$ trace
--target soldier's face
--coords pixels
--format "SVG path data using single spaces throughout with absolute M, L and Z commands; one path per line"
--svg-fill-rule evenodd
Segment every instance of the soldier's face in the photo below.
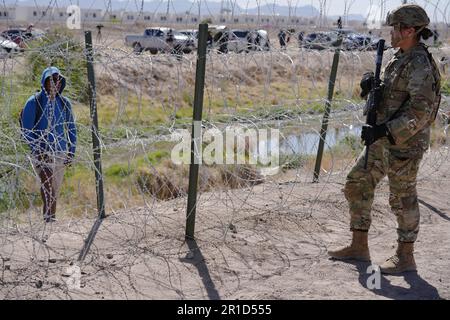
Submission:
M 391 32 L 391 43 L 392 47 L 401 47 L 415 37 L 415 32 L 414 28 L 401 27 L 400 25 L 396 25 L 392 27 Z

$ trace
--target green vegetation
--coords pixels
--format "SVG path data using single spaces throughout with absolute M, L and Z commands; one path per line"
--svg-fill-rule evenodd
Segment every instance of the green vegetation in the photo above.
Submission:
M 442 94 L 446 95 L 450 95 L 450 81 L 447 80 L 449 79 L 445 79 L 445 80 L 442 85 Z
M 136 138 L 147 138 L 157 134 L 167 135 L 177 128 L 191 128 L 194 89 L 193 78 L 186 77 L 184 84 L 177 87 L 169 76 L 163 79 L 171 86 L 161 86 L 150 81 L 142 91 L 144 95 L 140 96 L 133 90 L 132 76 L 125 79 L 125 85 L 116 83 L 104 75 L 98 79 L 97 109 L 102 144 L 106 146 L 103 150 L 102 161 L 107 202 L 114 209 L 123 205 L 125 196 L 134 205 L 143 194 L 150 194 L 159 199 L 167 199 L 185 194 L 187 189 L 188 165 L 176 166 L 169 159 L 174 142 L 162 142 L 130 147 L 126 143 Z M 29 51 L 25 53 L 25 64 L 29 67 L 24 74 L 0 78 L 3 90 L 0 101 L 6 112 L 0 113 L 0 134 L 7 138 L 0 146 L 2 160 L 12 157 L 10 162 L 21 166 L 20 170 L 12 171 L 11 166 L 0 164 L 0 212 L 16 208 L 20 211 L 32 204 L 40 204 L 40 196 L 25 158 L 28 148 L 21 142 L 18 127 L 18 115 L 25 102 L 38 88 L 43 66 L 56 65 L 68 79 L 65 93 L 73 102 L 78 128 L 79 144 L 76 163 L 66 171 L 66 178 L 61 193 L 60 205 L 64 207 L 67 214 L 79 214 L 84 211 L 92 212 L 96 202 L 94 171 L 91 156 L 91 123 L 87 91 L 87 79 L 83 51 L 84 47 L 69 30 L 55 29 L 47 35 L 45 40 L 32 43 Z M 236 77 L 220 79 L 205 91 L 203 113 L 203 119 L 214 124 L 240 122 L 283 121 L 283 132 L 287 133 L 290 128 L 298 128 L 298 118 L 304 115 L 320 116 L 324 111 L 327 89 L 326 76 L 301 74 L 304 80 L 293 83 L 294 74 L 282 66 L 278 67 L 268 85 L 264 76 L 255 71 L 247 78 L 235 79 Z M 233 166 L 203 165 L 200 171 L 199 186 L 202 191 L 220 188 L 236 188 L 261 181 L 256 166 Z M 363 148 L 357 136 L 349 135 L 324 153 L 323 166 L 326 170 L 356 156 Z M 315 155 L 280 155 L 280 164 L 284 170 L 302 168 L 309 171 L 315 160 Z M 333 111 L 345 107 L 345 100 L 358 101 L 358 89 L 351 91 L 348 83 L 342 83 L 336 89 L 332 106 Z M 450 83 L 443 80 L 443 94 L 450 94 Z M 436 136 L 433 141 L 442 141 L 442 137 Z M 127 95 L 121 95 L 123 85 Z M 129 71 L 124 64 L 124 74 Z M 310 78 L 316 79 L 310 84 Z M 236 73 L 247 71 L 243 69 Z
M 56 66 L 66 78 L 67 82 L 67 88 L 64 94 L 74 100 L 86 104 L 89 102 L 88 91 L 87 71 L 83 52 L 84 48 L 82 44 L 76 40 L 74 36 L 69 30 L 60 28 L 53 28 L 46 36 L 43 40 L 39 40 L 33 41 L 30 45 L 30 50 L 26 57 L 28 71 L 24 74 L 22 83 L 35 86 L 39 84 L 43 68 L 47 66 Z

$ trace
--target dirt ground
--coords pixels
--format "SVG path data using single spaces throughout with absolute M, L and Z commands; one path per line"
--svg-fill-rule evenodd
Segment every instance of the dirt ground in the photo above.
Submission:
M 44 226 L 33 213 L 28 223 L 15 226 L 5 223 L 1 230 L 0 298 L 9 299 L 295 299 L 450 299 L 450 201 L 448 195 L 450 188 L 448 148 L 444 147 L 426 155 L 423 161 L 418 186 L 421 214 L 421 228 L 416 245 L 417 273 L 408 273 L 398 276 L 381 276 L 378 288 L 370 289 L 375 282 L 372 273 L 367 273 L 368 263 L 347 263 L 329 260 L 326 253 L 329 248 L 346 244 L 351 240 L 348 228 L 348 206 L 341 192 L 346 172 L 336 172 L 323 175 L 320 183 L 311 183 L 310 173 L 291 170 L 276 181 L 271 181 L 246 189 L 200 194 L 196 220 L 196 241 L 184 242 L 186 198 L 182 198 L 166 202 L 149 202 L 145 208 L 133 208 L 113 213 L 104 220 L 81 268 L 80 286 L 70 284 L 70 264 L 75 262 L 94 221 L 86 219 L 58 221 L 50 226 Z M 373 209 L 373 225 L 368 237 L 373 263 L 378 264 L 393 253 L 396 239 L 396 221 L 388 206 L 388 184 L 384 179 L 377 191 Z
M 95 221 L 87 218 L 63 219 L 50 225 L 43 225 L 36 209 L 30 209 L 25 215 L 25 222 L 17 224 L 5 219 L 0 220 L 0 299 L 297 299 L 450 299 L 450 177 L 449 148 L 443 147 L 426 155 L 421 168 L 418 186 L 421 214 L 421 228 L 415 251 L 418 272 L 395 276 L 381 276 L 378 288 L 371 289 L 373 274 L 367 272 L 369 264 L 332 261 L 327 256 L 328 249 L 347 244 L 350 240 L 348 206 L 341 191 L 348 168 L 344 171 L 323 173 L 320 183 L 311 183 L 312 173 L 293 169 L 277 179 L 269 179 L 264 183 L 250 188 L 200 193 L 196 216 L 195 241 L 185 242 L 186 198 L 162 202 L 147 198 L 145 207 L 129 207 L 120 211 L 106 213 L 110 215 L 103 221 L 84 261 L 80 266 L 80 277 L 76 277 L 77 258 Z M 168 76 L 162 80 L 177 80 L 176 76 L 169 76 L 168 70 L 174 67 L 161 63 L 167 60 L 164 56 L 146 54 L 137 58 L 129 49 L 121 53 L 122 41 L 115 35 L 105 39 L 105 48 L 116 48 L 118 52 L 106 52 L 97 75 L 114 81 L 116 75 L 130 74 L 131 84 L 136 71 L 151 70 L 150 74 Z M 377 192 L 373 208 L 373 224 L 369 234 L 369 242 L 373 263 L 380 264 L 395 251 L 396 237 L 396 220 L 388 205 L 388 184 L 384 179 Z M 315 61 L 316 52 L 309 53 L 304 60 L 297 49 L 291 48 L 293 57 L 300 61 L 311 61 L 325 66 L 331 61 L 332 51 L 323 56 L 323 61 Z M 237 55 L 222 57 L 232 64 L 225 67 L 230 76 L 237 69 L 241 75 L 245 59 Z M 185 58 L 184 69 L 175 75 L 189 71 L 193 74 L 195 54 Z M 364 55 L 357 67 L 374 64 L 370 54 Z M 133 57 L 123 69 L 116 68 L 125 57 Z M 347 63 L 341 66 L 352 65 L 352 54 L 343 55 Z M 111 83 L 112 92 L 125 84 Z M 262 61 L 252 61 L 253 65 L 262 66 Z M 160 85 L 149 82 L 149 88 Z M 448 46 L 442 52 L 448 54 Z

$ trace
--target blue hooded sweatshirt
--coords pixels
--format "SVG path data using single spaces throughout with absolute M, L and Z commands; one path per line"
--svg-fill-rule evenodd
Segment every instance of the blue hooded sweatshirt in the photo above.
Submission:
M 43 153 L 52 154 L 56 152 L 61 152 L 73 157 L 76 149 L 77 134 L 70 101 L 61 95 L 66 85 L 66 81 L 59 71 L 57 67 L 49 67 L 43 71 L 41 79 L 41 93 L 37 96 L 42 109 L 40 118 L 36 120 L 36 110 L 39 106 L 37 104 L 35 95 L 32 95 L 27 101 L 23 110 L 22 117 L 23 135 L 30 148 L 33 155 L 37 155 Z M 45 91 L 45 80 L 55 74 L 61 75 L 61 85 L 60 90 L 53 102 L 49 100 Z

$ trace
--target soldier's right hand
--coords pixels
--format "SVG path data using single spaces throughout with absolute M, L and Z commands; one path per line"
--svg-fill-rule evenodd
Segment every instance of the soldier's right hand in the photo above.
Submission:
M 365 145 L 368 146 L 372 144 L 379 139 L 383 137 L 390 136 L 390 134 L 386 124 L 376 125 L 372 126 L 367 124 L 362 125 L 361 138 Z

